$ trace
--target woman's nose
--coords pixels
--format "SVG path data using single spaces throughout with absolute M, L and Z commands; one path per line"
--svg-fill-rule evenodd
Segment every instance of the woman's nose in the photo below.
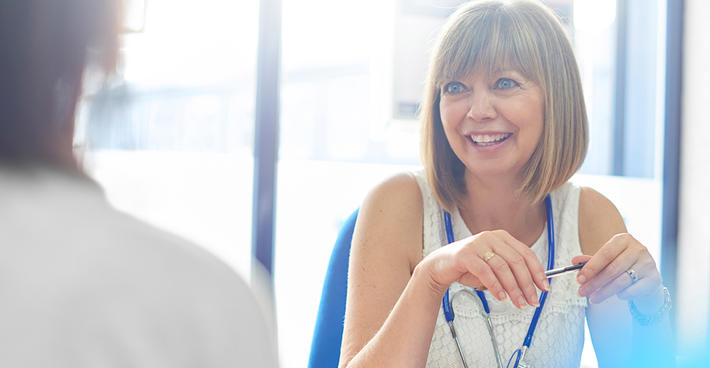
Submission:
M 470 99 L 470 108 L 467 115 L 470 118 L 475 121 L 483 121 L 490 120 L 495 118 L 497 113 L 495 109 L 492 105 L 487 91 L 479 91 L 481 90 L 472 92 Z

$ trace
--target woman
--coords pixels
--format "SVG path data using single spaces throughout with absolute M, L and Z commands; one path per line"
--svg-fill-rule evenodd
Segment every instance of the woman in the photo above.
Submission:
M 82 173 L 72 153 L 75 111 L 87 63 L 109 72 L 117 60 L 120 21 L 119 0 L 24 0 L 2 2 L 0 9 L 0 52 L 3 60 L 0 71 L 0 279 L 0 367 L 239 367 L 276 367 L 278 362 L 273 328 L 268 310 L 262 309 L 251 289 L 227 265 L 193 244 L 146 225 L 110 207 L 99 187 Z
M 463 5 L 450 18 L 433 53 L 421 112 L 423 172 L 399 175 L 382 183 L 369 194 L 361 208 L 352 245 L 347 305 L 340 366 L 347 367 L 372 366 L 489 367 L 501 366 L 566 367 L 579 366 L 584 339 L 584 323 L 586 314 L 598 359 L 601 366 L 627 366 L 638 361 L 665 364 L 669 356 L 661 346 L 670 330 L 668 318 L 670 300 L 656 266 L 647 249 L 627 233 L 621 216 L 610 201 L 590 188 L 581 188 L 567 182 L 582 164 L 587 145 L 587 121 L 579 74 L 571 47 L 557 18 L 540 4 L 527 1 L 488 1 Z M 548 282 L 544 270 L 586 262 L 575 279 L 570 274 Z M 472 288 L 486 288 L 481 298 Z M 539 304 L 543 304 L 539 317 L 533 318 Z

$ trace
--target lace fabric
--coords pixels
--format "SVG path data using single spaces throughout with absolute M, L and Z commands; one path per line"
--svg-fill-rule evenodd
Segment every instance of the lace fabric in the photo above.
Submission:
M 564 367 L 579 366 L 584 342 L 584 324 L 587 299 L 577 295 L 577 284 L 572 274 L 551 279 L 551 289 L 539 320 L 532 342 L 525 359 L 530 367 Z M 496 362 L 485 320 L 483 309 L 478 298 L 464 292 L 456 293 L 466 287 L 455 282 L 450 288 L 450 295 L 455 313 L 455 326 L 469 367 L 496 367 Z M 580 188 L 569 182 L 551 193 L 555 231 L 555 268 L 570 265 L 572 257 L 581 254 L 578 233 L 578 208 Z M 487 300 L 490 307 L 493 326 L 504 364 L 522 343 L 534 311 L 533 307 L 518 310 L 509 300 L 499 301 L 486 291 Z M 422 171 L 413 173 L 422 192 L 423 206 L 423 253 L 425 257 L 433 251 L 446 244 L 442 215 L 442 209 L 436 201 Z M 441 309 L 439 313 L 429 352 L 427 367 L 463 367 L 459 354 Z M 472 235 L 465 224 L 457 209 L 451 216 L 455 239 L 461 239 Z M 543 264 L 547 263 L 547 232 L 543 231 L 540 237 L 531 247 Z

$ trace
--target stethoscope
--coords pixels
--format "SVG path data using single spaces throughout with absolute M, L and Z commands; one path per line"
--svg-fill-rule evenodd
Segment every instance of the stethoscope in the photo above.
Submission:
M 543 307 L 545 303 L 548 292 L 543 290 L 539 298 L 539 305 L 535 310 L 526 335 L 521 347 L 514 351 L 509 360 L 506 367 L 510 367 L 511 363 L 514 359 L 513 368 L 522 368 L 527 366 L 524 362 L 525 355 L 530 346 L 537 323 Z M 452 301 L 459 293 L 464 292 L 472 296 L 474 294 L 468 289 L 464 288 L 453 294 L 450 300 L 448 288 L 442 301 L 442 306 L 444 314 L 452 335 L 454 339 L 464 367 L 468 368 L 454 325 L 454 313 Z M 485 315 L 487 327 L 493 348 L 498 367 L 502 368 L 504 367 L 495 336 L 492 321 L 490 315 L 490 310 L 484 292 L 479 290 L 474 290 L 482 305 Z M 551 270 L 554 266 L 554 231 L 553 214 L 550 196 L 546 195 L 545 200 L 547 223 L 548 253 L 547 271 Z M 443 214 L 446 232 L 447 242 L 451 243 L 455 241 L 451 221 L 451 215 L 444 209 Z

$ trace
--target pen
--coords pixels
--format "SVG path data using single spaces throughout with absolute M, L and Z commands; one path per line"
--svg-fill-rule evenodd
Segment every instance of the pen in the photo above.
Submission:
M 559 276 L 571 271 L 577 270 L 582 268 L 586 263 L 587 262 L 582 262 L 575 265 L 549 270 L 545 272 L 545 274 L 547 278 L 551 278 Z M 475 289 L 481 291 L 488 289 L 484 286 L 479 287 Z
M 581 262 L 581 263 L 574 265 L 555 269 L 551 270 L 545 272 L 545 275 L 549 278 L 556 277 L 568 272 L 582 268 L 586 263 L 587 262 Z

